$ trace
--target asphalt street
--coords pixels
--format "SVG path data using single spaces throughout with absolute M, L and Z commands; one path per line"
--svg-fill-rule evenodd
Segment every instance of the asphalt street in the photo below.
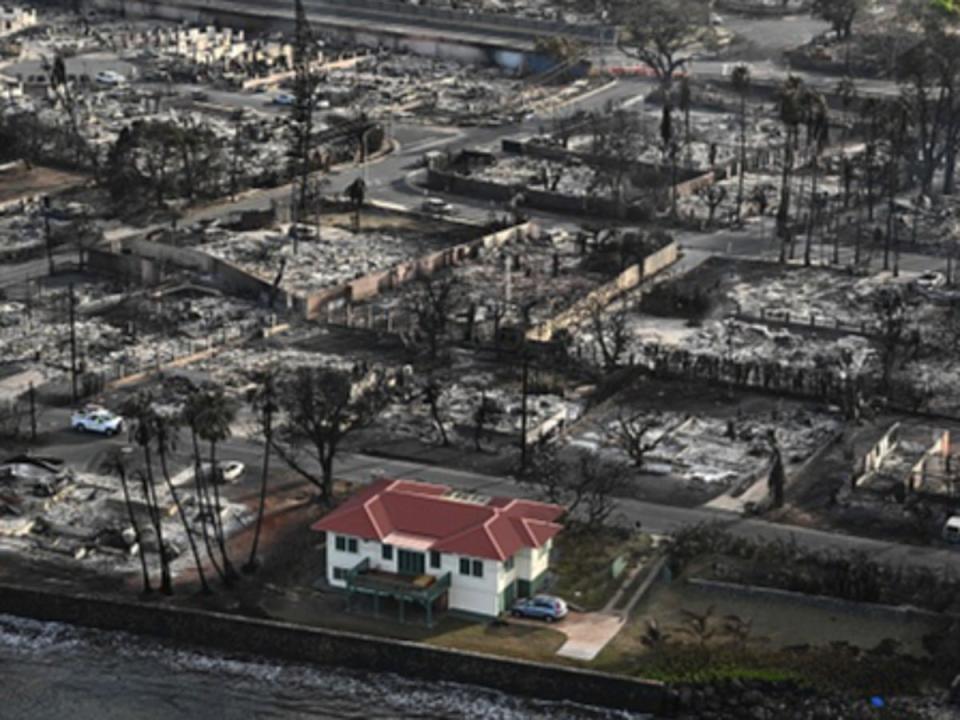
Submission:
M 960 572 L 960 549 L 907 545 L 768 522 L 717 509 L 668 506 L 619 497 L 614 520 L 628 527 L 638 527 L 649 532 L 667 534 L 684 527 L 716 522 L 730 532 L 746 537 L 793 542 L 812 550 L 865 551 L 876 561 L 895 565 L 912 565 L 936 568 L 949 567 Z M 473 494 L 536 498 L 538 489 L 508 477 L 499 477 L 405 460 L 342 451 L 335 460 L 335 477 L 361 485 L 381 477 L 405 478 L 444 484 Z M 43 454 L 59 457 L 77 469 L 93 471 L 92 459 L 101 458 L 111 448 L 127 446 L 126 437 L 106 438 L 69 430 L 69 410 L 58 408 L 44 411 L 38 423 L 44 441 Z M 236 436 L 221 444 L 219 454 L 221 460 L 238 460 L 248 467 L 240 481 L 226 488 L 225 495 L 233 501 L 252 501 L 257 493 L 257 470 L 262 460 L 262 443 Z M 184 430 L 178 447 L 190 447 Z M 306 462 L 308 469 L 319 470 L 317 465 Z
M 331 178 L 330 192 L 340 192 L 358 177 L 367 177 L 370 198 L 415 208 L 426 194 L 412 182 L 426 151 L 497 145 L 504 138 L 531 134 L 549 123 L 555 113 L 569 113 L 576 109 L 593 110 L 626 102 L 636 102 L 653 86 L 650 81 L 623 80 L 611 83 L 562 108 L 526 118 L 521 123 L 500 127 L 436 128 L 422 125 L 394 124 L 395 151 L 362 167 L 340 168 Z M 805 547 L 867 551 L 875 560 L 938 567 L 947 565 L 960 570 L 960 553 L 936 548 L 908 546 L 742 518 L 725 511 L 664 506 L 624 498 L 618 501 L 618 521 L 663 534 L 699 522 L 721 522 L 734 533 L 771 539 L 794 540 Z M 336 474 L 344 479 L 362 483 L 380 475 L 416 478 L 478 493 L 528 497 L 534 490 L 509 478 L 499 478 L 435 466 L 343 452 L 336 463 Z M 712 233 L 681 233 L 679 239 L 688 265 L 712 254 L 754 257 L 776 257 L 780 247 L 772 237 L 772 219 L 764 222 L 754 221 L 739 230 L 718 230 Z M 84 468 L 97 453 L 90 451 L 123 444 L 124 439 L 106 439 L 74 434 L 69 429 L 69 410 L 49 409 L 41 417 L 41 432 L 45 434 L 44 453 L 62 457 L 76 467 Z M 726 23 L 770 53 L 801 43 L 823 29 L 822 23 L 805 18 L 775 22 L 726 18 Z M 289 186 L 248 193 L 234 202 L 190 210 L 183 223 L 220 217 L 237 210 L 267 207 L 271 200 L 289 196 Z M 259 465 L 261 446 L 236 437 L 223 444 L 221 458 L 242 460 L 251 469 Z M 485 220 L 492 208 L 489 203 L 456 196 L 447 197 L 462 218 Z M 43 274 L 46 261 L 40 260 L 0 271 L 0 285 L 24 274 Z M 923 256 L 902 255 L 901 266 L 907 272 L 940 267 L 939 260 Z M 730 61 L 696 59 L 691 69 L 694 74 L 721 75 Z M 756 77 L 780 81 L 791 70 L 771 62 L 756 62 Z M 264 95 L 245 96 L 241 101 L 232 94 L 211 98 L 219 102 L 251 103 L 272 113 L 278 109 L 263 105 Z M 252 493 L 255 471 L 248 471 L 246 478 L 229 492 L 238 498 Z M 884 82 L 870 84 L 880 92 L 889 92 L 896 86 Z M 534 214 L 562 224 L 574 224 L 577 218 L 559 218 Z M 829 258 L 833 249 L 816 247 L 813 256 Z M 813 82 L 836 84 L 837 78 L 810 76 Z M 850 248 L 842 248 L 842 260 L 849 260 Z

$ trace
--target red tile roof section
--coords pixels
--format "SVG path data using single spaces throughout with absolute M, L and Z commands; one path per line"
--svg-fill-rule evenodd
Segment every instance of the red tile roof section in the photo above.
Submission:
M 560 531 L 562 526 L 554 522 L 565 511 L 561 506 L 525 500 L 494 497 L 486 504 L 466 502 L 448 496 L 451 490 L 446 486 L 403 480 L 383 479 L 363 488 L 338 508 L 316 522 L 311 529 L 381 541 L 393 531 L 434 539 L 429 549 L 461 555 L 504 561 L 521 549 L 540 547 Z

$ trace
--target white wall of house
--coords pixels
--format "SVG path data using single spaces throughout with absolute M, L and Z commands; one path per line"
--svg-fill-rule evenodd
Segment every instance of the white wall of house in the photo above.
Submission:
M 552 539 L 540 548 L 525 548 L 518 553 L 515 561 L 517 572 L 517 578 L 523 580 L 532 581 L 541 575 L 549 566 L 550 551 L 552 547 Z
M 357 537 L 357 553 L 336 550 L 335 533 L 328 533 L 326 545 L 327 560 L 326 577 L 328 583 L 335 587 L 346 588 L 346 580 L 339 580 L 334 577 L 334 568 L 341 568 L 345 571 L 353 568 L 365 558 L 369 559 L 371 568 L 379 568 L 389 572 L 396 572 L 396 550 L 392 561 L 386 561 L 382 559 L 382 553 L 381 544 L 376 541 L 366 541 Z
M 451 588 L 449 596 L 449 608 L 490 616 L 499 615 L 499 585 L 502 563 L 491 560 L 475 558 L 467 558 L 471 564 L 471 571 L 473 561 L 478 560 L 482 563 L 483 571 L 482 577 L 460 574 L 460 562 L 461 556 L 444 554 L 441 559 L 442 569 L 440 574 L 449 571 L 451 575 Z
M 514 568 L 507 570 L 504 564 L 497 561 L 470 557 L 466 558 L 470 563 L 470 574 L 460 574 L 460 555 L 441 553 L 441 567 L 437 568 L 431 566 L 430 551 L 425 552 L 425 572 L 439 577 L 448 572 L 452 575 L 448 606 L 452 609 L 494 617 L 500 612 L 500 596 L 509 585 L 517 580 L 533 580 L 546 570 L 549 563 L 551 542 L 539 549 L 523 549 L 514 558 Z M 335 587 L 346 588 L 346 581 L 335 578 L 335 568 L 349 570 L 366 558 L 371 568 L 376 568 L 389 572 L 398 572 L 397 560 L 400 548 L 395 545 L 391 561 L 382 559 L 382 543 L 355 538 L 357 545 L 357 553 L 336 549 L 336 534 L 328 533 L 326 545 L 327 561 L 326 579 L 329 584 Z M 473 576 L 473 563 L 476 559 L 483 565 L 482 577 Z

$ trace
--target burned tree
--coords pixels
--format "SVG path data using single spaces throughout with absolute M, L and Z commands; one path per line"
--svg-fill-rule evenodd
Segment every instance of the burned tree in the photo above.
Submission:
M 565 506 L 569 521 L 576 527 L 585 532 L 599 531 L 611 518 L 616 507 L 616 498 L 624 486 L 625 468 L 620 464 L 603 460 L 594 453 L 578 452 L 567 458 L 560 458 L 552 446 L 539 447 L 520 476 L 521 481 L 533 486 L 545 501 Z
M 672 111 L 672 99 L 673 82 L 690 59 L 690 48 L 703 39 L 704 35 L 710 32 L 708 3 L 697 0 L 645 0 L 641 2 L 618 0 L 610 7 L 613 18 L 623 26 L 618 43 L 620 49 L 624 54 L 645 64 L 655 74 L 663 96 L 663 121 L 669 124 Z
M 782 507 L 784 502 L 784 494 L 786 478 L 782 455 L 776 435 L 775 431 L 770 429 L 767 440 L 770 448 L 771 457 L 770 468 L 768 474 L 768 487 L 771 507 L 776 508 Z
M 449 438 L 440 411 L 440 405 L 444 391 L 439 381 L 436 377 L 429 377 L 423 391 L 422 398 L 424 403 L 428 405 L 432 418 L 441 438 L 441 444 L 444 448 L 449 446 Z
M 333 462 L 345 438 L 370 424 L 385 404 L 387 397 L 384 385 L 379 378 L 364 378 L 356 386 L 350 375 L 340 371 L 319 367 L 300 366 L 278 378 L 276 393 L 277 415 L 273 436 L 272 449 L 295 472 L 319 489 L 321 502 L 329 504 L 333 501 Z M 319 474 L 312 468 L 313 463 L 319 466 Z
M 846 39 L 851 38 L 853 22 L 856 18 L 867 6 L 867 0 L 814 0 L 811 9 L 813 15 L 830 23 L 837 38 Z
M 642 469 L 646 455 L 657 447 L 686 421 L 686 417 L 671 425 L 666 425 L 663 417 L 658 413 L 649 414 L 642 412 L 630 415 L 621 411 L 616 421 L 615 430 L 615 439 L 619 447 L 633 460 L 635 467 Z M 658 429 L 660 434 L 655 434 Z
M 906 303 L 900 289 L 884 287 L 877 290 L 872 299 L 872 305 L 877 321 L 877 337 L 881 352 L 881 389 L 885 392 L 889 391 L 894 367 L 900 354 L 906 339 L 907 325 Z
M 489 425 L 496 422 L 503 414 L 503 407 L 495 400 L 482 393 L 480 399 L 474 412 L 474 444 L 477 452 L 482 452 L 482 448 L 481 443 L 483 434 Z
M 724 186 L 716 184 L 712 184 L 697 190 L 697 196 L 701 198 L 707 203 L 708 211 L 708 215 L 706 223 L 707 228 L 712 227 L 718 207 L 726 200 L 728 193 Z
M 588 310 L 588 323 L 601 354 L 604 368 L 608 370 L 614 369 L 621 364 L 622 357 L 627 347 L 628 337 L 628 311 L 625 303 L 621 302 L 614 308 L 608 308 L 599 300 L 593 300 Z
M 739 154 L 738 185 L 736 203 L 736 212 L 737 222 L 741 220 L 742 205 L 744 200 L 744 178 L 746 162 L 746 99 L 750 85 L 750 71 L 748 66 L 741 64 L 735 67 L 731 75 L 731 82 L 740 99 L 739 110 Z M 714 206 L 711 206 L 710 222 L 712 222 Z
M 435 361 L 440 356 L 441 346 L 447 335 L 449 320 L 460 299 L 460 289 L 457 284 L 457 278 L 450 272 L 439 278 L 425 275 L 418 279 L 417 289 L 412 298 L 412 312 L 416 319 L 417 328 L 426 341 L 430 360 Z

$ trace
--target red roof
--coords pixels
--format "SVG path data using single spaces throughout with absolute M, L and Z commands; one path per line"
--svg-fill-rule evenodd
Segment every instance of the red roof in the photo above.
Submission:
M 450 487 L 406 480 L 383 479 L 363 488 L 342 505 L 315 523 L 312 529 L 380 541 L 393 533 L 408 534 L 429 542 L 429 549 L 454 554 L 504 561 L 523 548 L 540 548 L 563 528 L 554 521 L 565 512 L 561 506 L 531 501 L 498 497 L 479 502 L 474 498 L 456 497 Z

